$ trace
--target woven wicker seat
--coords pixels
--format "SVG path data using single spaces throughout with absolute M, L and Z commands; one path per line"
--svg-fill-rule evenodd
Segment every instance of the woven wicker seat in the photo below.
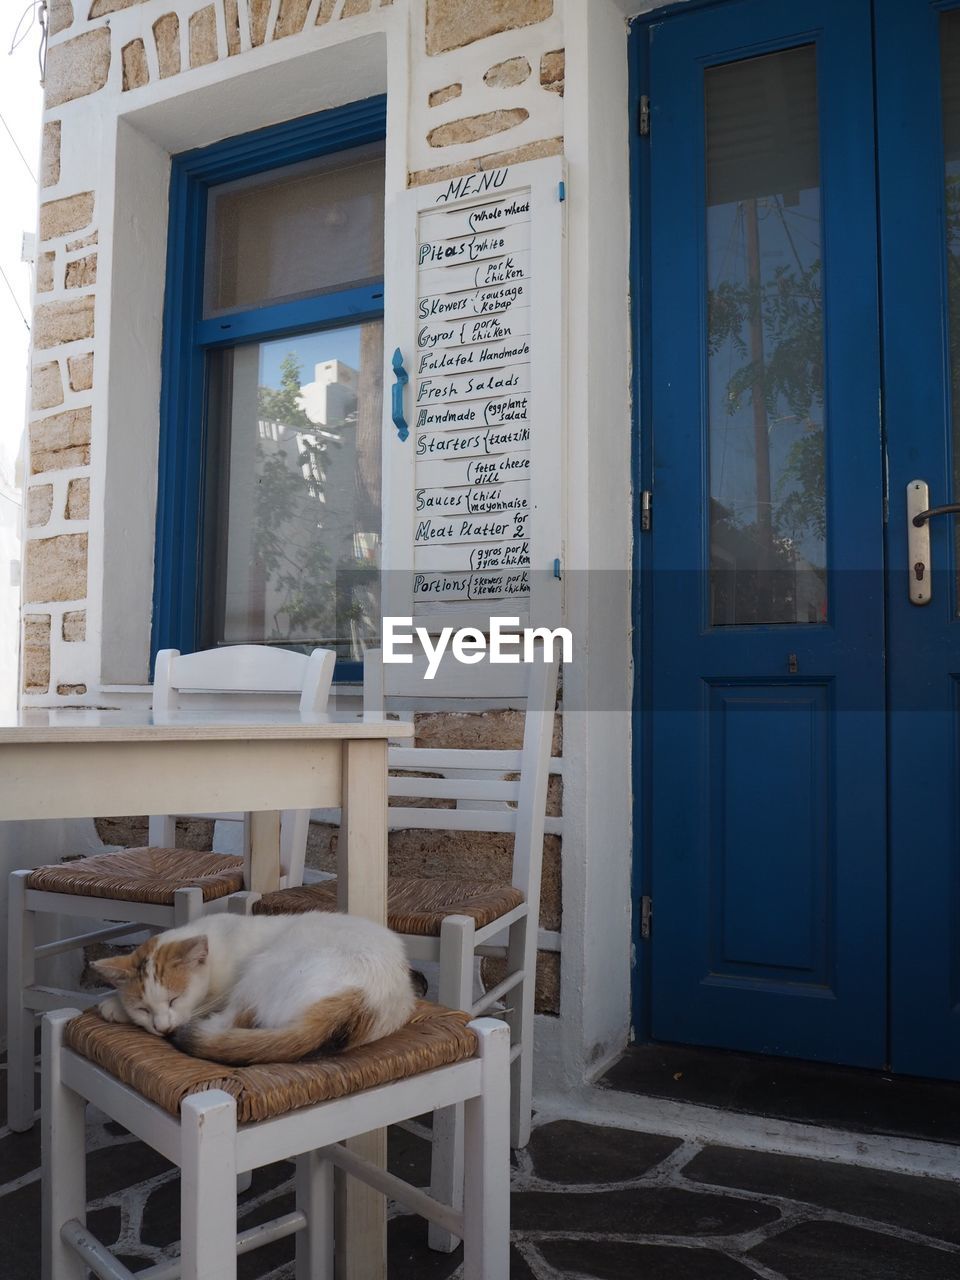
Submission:
M 195 887 L 201 890 L 204 901 L 212 901 L 243 889 L 243 862 L 235 857 L 171 848 L 142 847 L 116 852 L 105 853 L 64 863 L 42 866 L 32 871 L 26 881 L 28 889 L 167 906 L 174 904 L 176 890 Z
M 493 882 L 423 878 L 390 877 L 388 888 L 388 926 L 397 933 L 439 938 L 444 917 L 452 915 L 462 915 L 473 919 L 477 928 L 484 927 L 523 903 L 523 893 L 514 887 Z M 337 881 L 329 880 L 319 884 L 297 887 L 264 895 L 254 906 L 254 913 L 273 914 L 294 914 L 314 910 L 337 910 Z
M 167 1041 L 130 1025 L 105 1022 L 93 1009 L 70 1021 L 65 1030 L 65 1044 L 170 1113 L 176 1115 L 185 1096 L 218 1088 L 236 1099 L 238 1123 L 263 1121 L 309 1105 L 330 1100 L 472 1057 L 477 1048 L 476 1034 L 467 1027 L 470 1015 L 421 1000 L 410 1022 L 398 1032 L 377 1041 L 333 1055 L 297 1062 L 238 1067 L 225 1066 L 185 1055 Z

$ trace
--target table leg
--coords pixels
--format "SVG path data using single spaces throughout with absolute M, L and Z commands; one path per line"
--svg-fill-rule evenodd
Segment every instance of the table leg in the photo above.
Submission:
M 340 840 L 338 847 L 338 908 L 386 923 L 387 850 L 387 743 L 383 740 L 345 741 L 342 750 L 342 810 Z M 336 1280 L 386 1280 L 386 1197 L 338 1170 Z M 386 1131 L 380 1130 L 359 1136 L 347 1143 L 349 1149 L 386 1169 Z
M 342 748 L 342 811 L 340 841 L 338 845 L 338 908 L 386 924 L 387 860 L 387 743 L 383 740 L 345 741 Z
M 262 811 L 250 813 L 250 841 L 249 864 L 245 868 L 245 887 L 253 892 L 266 893 L 278 890 L 280 886 L 280 813 L 276 811 Z

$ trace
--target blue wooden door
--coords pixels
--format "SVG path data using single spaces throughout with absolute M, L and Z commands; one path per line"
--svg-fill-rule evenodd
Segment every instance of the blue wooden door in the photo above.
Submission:
M 884 513 L 871 9 L 869 0 L 742 0 L 665 18 L 649 27 L 650 413 L 653 526 L 644 548 L 650 631 L 648 650 L 650 851 L 652 856 L 652 1034 L 656 1038 L 876 1066 L 887 1060 L 887 886 L 884 654 Z
M 960 3 L 956 0 L 732 0 L 649 24 L 643 48 L 651 109 L 649 148 L 640 172 L 649 194 L 648 450 L 644 478 L 654 494 L 652 529 L 643 541 L 647 650 L 649 855 L 655 926 L 650 960 L 652 1036 L 954 1078 L 960 1068 L 960 517 L 947 510 L 921 523 L 929 542 L 909 539 L 908 492 L 936 508 L 960 502 Z
M 914 481 L 927 482 L 931 506 L 942 506 L 960 501 L 960 6 L 925 0 L 876 0 L 876 55 L 885 417 L 889 472 L 888 561 L 888 638 L 890 853 L 890 1061 L 896 1070 L 947 1077 L 960 1077 L 960 852 L 960 518 L 946 512 L 929 520 L 929 603 L 912 605 L 908 589 L 915 557 L 908 545 L 905 494 Z

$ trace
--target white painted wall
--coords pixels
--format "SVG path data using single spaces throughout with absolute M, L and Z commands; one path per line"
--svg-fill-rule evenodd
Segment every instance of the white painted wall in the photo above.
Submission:
M 486 142 L 487 151 L 564 133 L 569 167 L 567 353 L 565 375 L 570 430 L 566 474 L 568 612 L 580 657 L 567 677 L 568 705 L 611 710 L 568 711 L 565 719 L 564 894 L 561 1019 L 538 1018 L 538 1085 L 568 1087 L 597 1072 L 625 1043 L 629 1028 L 631 820 L 630 738 L 631 624 L 628 584 L 631 538 L 628 265 L 627 27 L 622 7 L 613 0 L 558 0 L 550 25 L 567 58 L 565 100 L 541 90 L 537 81 L 543 29 L 505 33 L 434 60 L 423 56 L 422 4 L 396 3 L 347 22 L 329 24 L 123 95 L 115 67 L 108 88 L 57 111 L 72 122 L 61 187 L 44 193 L 45 199 L 96 187 L 99 232 L 88 629 L 82 652 L 71 645 L 71 668 L 101 702 L 143 701 L 146 691 L 156 492 L 162 293 L 165 269 L 166 193 L 170 154 L 380 92 L 388 93 L 386 160 L 387 234 L 385 361 L 409 299 L 398 295 L 396 255 L 391 252 L 391 206 L 406 189 L 407 173 L 461 159 L 461 148 L 431 150 L 424 139 L 428 127 L 507 102 L 480 84 L 444 108 L 426 109 L 427 91 L 462 77 L 476 86 L 479 72 L 499 59 L 529 51 L 534 76 L 508 100 L 537 102 L 538 122 Z M 149 1 L 111 16 L 117 40 L 145 34 L 162 9 Z M 54 609 L 54 645 L 62 644 Z

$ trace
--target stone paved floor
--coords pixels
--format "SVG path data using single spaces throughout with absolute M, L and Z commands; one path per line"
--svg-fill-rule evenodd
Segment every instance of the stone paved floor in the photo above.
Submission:
M 936 1280 L 956 1280 L 960 1270 L 960 1183 L 881 1172 L 815 1160 L 741 1150 L 553 1117 L 536 1126 L 529 1148 L 515 1157 L 513 1171 L 511 1280 Z M 88 1116 L 90 1228 L 135 1271 L 177 1253 L 179 1179 L 172 1167 L 110 1121 L 91 1111 Z M 5 1280 L 35 1280 L 39 1275 L 39 1132 L 21 1135 L 0 1128 L 0 1275 Z M 389 1230 L 389 1280 L 443 1280 L 460 1275 L 460 1254 L 437 1255 L 426 1248 L 424 1223 L 393 1208 Z M 292 1209 L 291 1166 L 282 1163 L 259 1171 L 240 1205 L 240 1226 L 249 1226 Z M 394 1171 L 425 1185 L 429 1169 L 429 1130 L 416 1122 L 391 1132 L 390 1163 Z M 292 1241 L 287 1239 L 243 1257 L 239 1266 L 240 1280 L 292 1280 Z

